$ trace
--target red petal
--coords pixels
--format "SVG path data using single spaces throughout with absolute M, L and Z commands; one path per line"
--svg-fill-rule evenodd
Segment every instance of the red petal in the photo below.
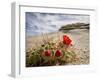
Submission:
M 63 35 L 63 43 L 69 45 L 70 45 L 72 41 L 67 35 Z

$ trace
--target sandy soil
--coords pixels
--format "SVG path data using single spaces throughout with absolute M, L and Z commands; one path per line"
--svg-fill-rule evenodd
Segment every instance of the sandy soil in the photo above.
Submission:
M 89 64 L 89 58 L 90 60 L 89 55 L 89 30 L 85 29 L 76 29 L 74 30 L 68 31 L 67 33 L 59 32 L 51 33 L 42 35 L 42 36 L 28 37 L 26 37 L 26 49 L 27 51 L 35 48 L 41 45 L 42 43 L 43 45 L 43 41 L 48 40 L 46 41 L 52 40 L 56 42 L 57 41 L 61 40 L 62 35 L 66 34 L 67 35 L 71 38 L 73 42 L 72 41 L 73 45 L 74 49 L 75 47 L 75 51 L 80 58 L 80 60 L 75 63 L 72 63 L 77 65 L 80 64 Z

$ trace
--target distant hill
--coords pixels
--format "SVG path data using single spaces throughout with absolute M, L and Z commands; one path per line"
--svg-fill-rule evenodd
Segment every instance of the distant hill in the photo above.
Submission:
M 74 24 L 70 24 L 62 26 L 59 30 L 59 31 L 66 30 L 79 29 L 89 29 L 89 25 L 91 24 L 81 23 L 72 23 Z

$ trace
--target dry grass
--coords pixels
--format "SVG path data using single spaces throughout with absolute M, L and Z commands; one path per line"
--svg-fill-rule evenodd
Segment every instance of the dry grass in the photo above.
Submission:
M 76 65 L 83 64 L 89 64 L 89 58 L 90 60 L 89 53 L 89 31 L 84 29 L 82 30 L 73 30 L 67 33 L 59 32 L 51 33 L 47 34 L 43 34 L 40 36 L 30 37 L 26 37 L 26 52 L 30 51 L 34 49 L 35 49 L 43 44 L 44 44 L 49 41 L 58 42 L 62 39 L 62 35 L 66 34 L 71 38 L 73 42 L 72 41 L 73 45 L 73 49 L 75 49 L 75 51 L 78 56 L 79 61 L 78 59 L 77 62 L 73 63 L 70 64 L 74 64 Z

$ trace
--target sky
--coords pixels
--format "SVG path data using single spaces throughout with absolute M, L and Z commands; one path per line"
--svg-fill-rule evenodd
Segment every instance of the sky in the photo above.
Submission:
M 65 14 L 51 13 L 44 13 L 30 12 L 26 12 L 25 15 L 26 20 L 25 21 L 26 35 L 29 36 L 39 35 L 45 33 L 57 32 L 61 27 L 61 26 L 73 23 L 79 23 L 77 22 L 84 23 L 89 23 L 89 19 L 90 19 L 89 15 L 82 15 L 76 14 L 78 15 L 72 14 Z

